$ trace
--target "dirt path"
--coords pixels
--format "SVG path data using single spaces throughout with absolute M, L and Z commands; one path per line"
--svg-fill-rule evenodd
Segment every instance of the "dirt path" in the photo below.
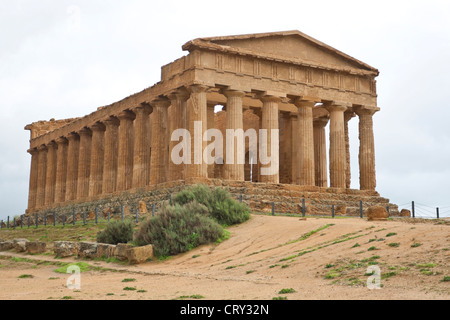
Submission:
M 270 299 L 281 296 L 291 299 L 450 299 L 450 281 L 442 281 L 450 276 L 450 226 L 427 223 L 412 224 L 398 221 L 372 222 L 355 218 L 336 219 L 310 218 L 303 220 L 296 217 L 276 217 L 253 215 L 249 222 L 230 228 L 231 237 L 219 245 L 207 245 L 164 261 L 152 261 L 135 267 L 98 261 L 89 261 L 91 265 L 110 269 L 97 271 L 89 271 L 81 273 L 81 289 L 74 291 L 66 288 L 67 275 L 53 272 L 58 266 L 37 262 L 78 261 L 73 259 L 55 259 L 50 255 L 29 256 L 11 253 L 0 253 L 0 299 L 58 299 L 70 297 L 74 299 L 173 299 L 191 297 L 210 299 Z M 369 290 L 366 285 L 369 275 L 365 273 L 370 265 L 379 266 L 381 273 L 381 290 Z M 18 258 L 14 261 L 8 257 L 24 257 L 36 261 L 22 262 Z M 283 289 L 294 289 L 294 293 L 278 293 Z M 32 278 L 19 277 L 28 273 Z M 125 279 L 136 279 L 130 282 L 121 282 Z M 124 290 L 127 286 L 136 290 Z

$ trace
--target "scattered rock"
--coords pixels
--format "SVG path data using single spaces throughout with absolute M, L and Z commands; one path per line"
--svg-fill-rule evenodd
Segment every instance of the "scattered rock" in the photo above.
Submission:
M 133 246 L 126 244 L 117 244 L 115 249 L 114 252 L 114 256 L 118 259 L 122 261 L 124 261 L 128 259 L 128 250 L 133 247 Z
M 25 245 L 27 254 L 28 253 L 33 254 L 37 254 L 44 253 L 46 250 L 46 243 L 37 241 L 36 242 L 32 241 L 34 242 L 26 242 Z
M 30 241 L 26 239 L 15 239 L 13 240 L 14 248 L 17 252 L 25 252 L 26 250 L 26 243 L 27 243 Z
M 78 254 L 80 246 L 80 243 L 76 242 L 66 241 L 55 241 L 54 244 L 54 251 L 55 255 L 62 258 L 67 257 L 73 256 Z
M 152 245 L 149 245 L 145 246 L 128 248 L 128 260 L 130 264 L 137 264 L 146 262 L 148 259 L 153 257 L 153 247 Z
M 6 251 L 10 250 L 14 248 L 14 243 L 11 241 L 2 241 L 4 242 L 0 242 L 0 252 L 2 251 Z
M 406 209 L 402 209 L 400 213 L 400 216 L 403 217 L 411 217 L 411 211 Z
M 369 207 L 367 211 L 367 215 L 368 221 L 385 221 L 388 219 L 389 215 L 385 207 L 377 206 L 372 206 L 374 207 Z
M 108 244 L 98 243 L 97 250 L 97 257 L 100 258 L 109 258 L 114 256 L 114 254 L 116 246 L 111 244 Z
M 97 257 L 97 255 L 98 243 L 94 242 L 80 242 L 80 244 L 78 252 L 78 256 L 81 257 L 88 258 L 92 259 Z

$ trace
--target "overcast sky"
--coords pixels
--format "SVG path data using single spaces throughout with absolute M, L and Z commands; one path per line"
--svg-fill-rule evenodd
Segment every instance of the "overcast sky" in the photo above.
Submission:
M 396 204 L 405 204 L 412 200 L 430 207 L 422 207 L 431 214 L 438 205 L 443 213 L 450 210 L 450 65 L 450 1 L 444 0 L 334 1 L 330 0 L 224 1 L 129 1 L 0 0 L 0 219 L 24 213 L 27 205 L 30 163 L 29 146 L 29 132 L 24 130 L 24 125 L 40 120 L 59 119 L 83 116 L 152 85 L 160 80 L 160 67 L 186 54 L 180 48 L 187 41 L 201 37 L 293 30 L 301 31 L 380 70 L 378 81 L 378 105 L 382 110 L 374 116 L 378 192 Z M 350 123 L 353 188 L 358 188 L 358 121 L 355 117 Z

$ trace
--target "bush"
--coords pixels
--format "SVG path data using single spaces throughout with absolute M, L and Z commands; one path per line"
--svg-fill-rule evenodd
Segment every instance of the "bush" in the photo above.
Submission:
M 127 243 L 133 239 L 133 225 L 131 221 L 113 221 L 108 224 L 106 228 L 102 231 L 98 232 L 97 237 L 97 242 L 102 243 L 110 244 Z
M 195 201 L 192 201 L 182 206 L 179 204 L 162 206 L 157 216 L 143 222 L 141 228 L 135 233 L 134 240 L 138 245 L 152 244 L 156 255 L 159 256 L 165 256 L 174 255 L 191 250 L 200 245 L 213 242 L 219 239 L 223 232 L 223 228 L 215 221 L 209 217 L 209 212 L 207 207 Z
M 204 185 L 195 185 L 197 186 L 188 187 L 177 194 L 174 200 L 175 204 L 184 205 L 194 201 L 195 201 L 207 207 L 211 216 L 219 223 L 223 225 L 231 225 L 244 222 L 250 218 L 250 212 L 248 208 L 245 204 L 235 201 L 227 190 L 220 188 L 216 188 L 212 190 L 208 187 Z

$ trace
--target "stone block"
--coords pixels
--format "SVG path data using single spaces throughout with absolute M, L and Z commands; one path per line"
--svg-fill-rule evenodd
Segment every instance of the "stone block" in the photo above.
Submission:
M 26 243 L 30 241 L 26 239 L 14 239 L 13 241 L 14 245 L 14 249 L 18 252 L 25 252 L 26 250 Z
M 153 257 L 153 246 L 151 245 L 147 245 L 145 246 L 137 247 L 133 247 L 128 249 L 128 260 L 130 264 L 137 264 L 146 262 L 149 259 Z
M 411 211 L 406 209 L 402 209 L 400 213 L 400 216 L 403 217 L 411 217 Z
M 98 243 L 94 242 L 80 242 L 78 254 L 79 257 L 88 258 L 92 259 L 97 257 L 97 255 Z
M 368 221 L 385 221 L 388 219 L 389 215 L 385 207 L 377 206 L 372 206 L 374 207 L 369 207 L 367 211 L 367 215 Z
M 133 246 L 126 244 L 117 244 L 115 249 L 114 252 L 114 256 L 118 259 L 122 261 L 124 261 L 128 259 L 128 250 L 133 247 Z
M 99 243 L 97 247 L 97 257 L 100 258 L 108 258 L 113 257 L 115 252 L 116 246 L 111 244 L 107 244 Z
M 5 251 L 6 251 L 10 250 L 14 248 L 14 243 L 11 241 L 2 241 L 4 242 L 0 242 L 0 252 Z
M 27 254 L 28 253 L 33 254 L 37 254 L 44 253 L 46 250 L 46 243 L 37 241 L 36 242 L 32 241 L 34 242 L 26 242 L 25 245 Z
M 81 245 L 77 242 L 65 241 L 57 241 L 55 242 L 54 243 L 54 251 L 55 255 L 62 258 L 72 256 L 74 255 L 78 255 L 79 250 Z

